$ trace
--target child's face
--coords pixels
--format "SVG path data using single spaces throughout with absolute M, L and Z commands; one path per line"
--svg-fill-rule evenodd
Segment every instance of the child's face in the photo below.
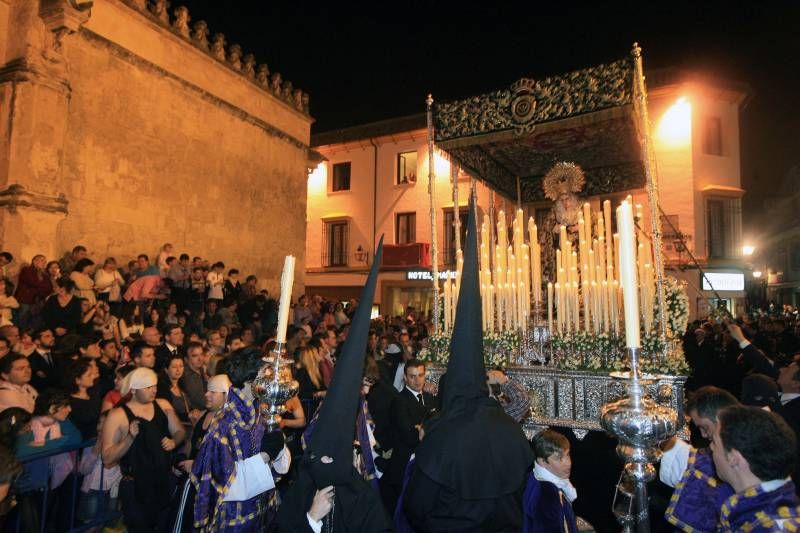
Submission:
M 542 466 L 558 477 L 564 479 L 568 479 L 571 471 L 571 458 L 569 448 L 563 451 L 554 453 L 545 460 L 541 459 L 542 458 L 536 460 Z

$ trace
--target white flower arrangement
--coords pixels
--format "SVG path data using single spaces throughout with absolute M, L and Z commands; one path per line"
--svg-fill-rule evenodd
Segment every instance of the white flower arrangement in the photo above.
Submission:
M 518 333 L 510 331 L 493 333 L 485 333 L 483 339 L 483 351 L 484 361 L 487 366 L 502 366 L 508 364 L 520 344 L 520 337 Z M 437 334 L 430 337 L 428 343 L 428 348 L 418 354 L 417 358 L 446 366 L 450 356 L 449 350 L 451 338 L 448 334 Z
M 665 304 L 666 310 L 667 334 L 668 338 L 680 337 L 686 330 L 688 324 L 689 314 L 689 299 L 685 289 L 685 283 L 679 281 L 675 278 L 667 275 L 664 279 Z M 657 302 L 654 310 L 656 320 L 659 316 L 658 305 Z

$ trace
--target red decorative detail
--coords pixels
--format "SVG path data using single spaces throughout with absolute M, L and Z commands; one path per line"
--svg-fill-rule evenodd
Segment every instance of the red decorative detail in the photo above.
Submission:
M 384 245 L 382 267 L 431 267 L 430 243 L 412 243 L 411 244 L 395 245 Z

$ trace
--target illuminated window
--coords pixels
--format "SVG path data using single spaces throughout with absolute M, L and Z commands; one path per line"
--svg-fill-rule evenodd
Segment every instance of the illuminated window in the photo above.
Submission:
M 397 159 L 397 184 L 406 184 L 415 183 L 417 179 L 417 151 L 410 151 L 408 152 L 403 152 L 398 154 Z
M 322 264 L 326 267 L 332 267 L 347 266 L 348 262 L 348 241 L 349 225 L 347 220 L 334 221 L 324 222 L 323 231 L 323 251 Z
M 453 209 L 449 208 L 444 211 L 444 265 L 455 265 L 456 261 L 456 244 L 455 233 L 456 229 Z M 468 213 L 468 208 L 461 208 L 459 212 L 459 227 L 460 241 L 463 246 L 466 241 L 466 233 Z
M 337 163 L 333 165 L 333 169 L 332 190 L 333 192 L 350 190 L 351 166 L 351 162 L 345 162 L 343 163 Z
M 723 155 L 722 146 L 722 139 L 721 120 L 716 117 L 706 117 L 704 122 L 703 141 L 703 150 L 705 154 L 721 156 Z
M 416 242 L 416 213 L 412 212 L 413 213 L 398 213 L 396 216 L 396 235 L 395 244 L 408 244 Z
M 707 250 L 709 258 L 730 258 L 738 256 L 741 247 L 739 242 L 741 238 L 741 200 L 737 198 L 710 197 L 706 199 L 707 239 Z

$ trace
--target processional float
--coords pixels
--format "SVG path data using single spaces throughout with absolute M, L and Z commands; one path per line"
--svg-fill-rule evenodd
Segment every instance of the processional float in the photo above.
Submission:
M 427 96 L 429 191 L 435 328 L 426 356 L 435 363 L 444 363 L 459 290 L 460 270 L 458 173 L 469 174 L 473 193 L 479 179 L 504 198 L 516 198 L 516 209 L 507 218 L 505 210 L 496 210 L 496 193 L 491 192 L 480 232 L 480 272 L 485 359 L 488 365 L 501 365 L 528 388 L 533 405 L 527 429 L 533 431 L 548 425 L 571 427 L 580 435 L 589 430 L 605 430 L 618 438 L 617 452 L 625 463 L 617 500 L 630 502 L 630 508 L 615 507 L 615 513 L 626 530 L 649 531 L 646 486 L 661 455 L 658 445 L 683 427 L 683 386 L 687 370 L 679 340 L 688 319 L 688 300 L 680 284 L 664 275 L 656 165 L 651 139 L 641 49 L 635 44 L 630 58 L 543 80 L 522 79 L 505 89 L 455 102 L 437 103 Z M 436 236 L 435 153 L 450 161 L 453 195 L 456 277 L 440 282 Z M 554 203 L 550 215 L 524 220 L 522 206 L 547 199 Z M 636 204 L 628 191 L 646 190 L 647 210 Z M 610 196 L 622 199 L 613 218 Z M 581 204 L 579 193 L 589 198 Z

